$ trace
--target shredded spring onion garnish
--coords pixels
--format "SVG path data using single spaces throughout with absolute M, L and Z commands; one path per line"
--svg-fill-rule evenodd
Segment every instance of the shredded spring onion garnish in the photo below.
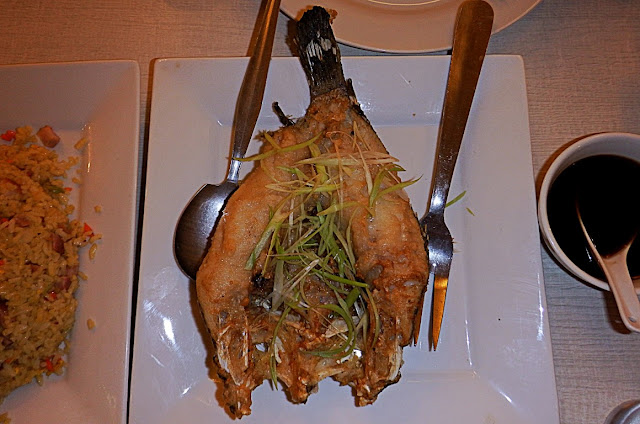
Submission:
M 288 167 L 278 168 L 290 177 L 283 182 L 272 176 L 273 181 L 267 188 L 284 194 L 282 201 L 271 207 L 270 219 L 244 267 L 258 270 L 260 278 L 274 283 L 271 292 L 261 303 L 278 321 L 268 347 L 272 383 L 277 387 L 277 366 L 283 346 L 279 335 L 289 316 L 297 313 L 301 319 L 312 316 L 324 323 L 322 349 L 306 351 L 310 355 L 346 360 L 356 349 L 363 351 L 377 339 L 380 329 L 380 319 L 370 286 L 356 276 L 356 259 L 351 238 L 351 225 L 353 217 L 361 209 L 374 218 L 376 203 L 391 192 L 403 189 L 417 180 L 401 182 L 395 174 L 403 168 L 395 164 L 397 160 L 387 154 L 370 151 L 359 135 L 355 124 L 352 134 L 353 148 L 351 153 L 342 152 L 333 147 L 334 151 L 322 151 L 318 144 L 320 135 L 293 146 L 281 147 L 269 133 L 262 134 L 273 149 L 246 159 L 260 161 L 272 156 L 305 148 L 309 149 L 310 157 Z M 355 172 L 363 172 L 369 196 L 365 203 L 345 199 L 344 189 L 347 179 Z M 373 331 L 373 340 L 367 340 L 371 327 Z
M 466 194 L 466 190 L 457 195 L 456 197 L 449 201 L 445 204 L 445 208 L 450 206 L 456 203 L 462 199 Z

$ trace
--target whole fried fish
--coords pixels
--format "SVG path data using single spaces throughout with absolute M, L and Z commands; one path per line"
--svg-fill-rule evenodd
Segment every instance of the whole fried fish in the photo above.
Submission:
M 262 134 L 263 150 L 255 156 L 256 166 L 230 198 L 214 232 L 210 248 L 198 272 L 196 282 L 198 300 L 216 349 L 214 360 L 224 387 L 223 398 L 233 416 L 250 415 L 251 391 L 267 379 L 284 385 L 292 402 L 304 402 L 322 379 L 329 377 L 353 388 L 357 405 L 371 404 L 385 387 L 399 380 L 403 348 L 418 336 L 419 317 L 428 274 L 427 256 L 418 222 L 403 188 L 410 184 L 397 178 L 400 168 L 386 150 L 357 103 L 350 84 L 344 79 L 338 47 L 330 26 L 330 14 L 318 6 L 305 13 L 296 27 L 300 58 L 310 86 L 311 103 L 304 117 L 274 132 Z

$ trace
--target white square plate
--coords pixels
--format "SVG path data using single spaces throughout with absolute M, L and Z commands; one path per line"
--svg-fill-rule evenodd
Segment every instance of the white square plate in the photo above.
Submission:
M 13 424 L 27 424 L 51 422 L 74 424 L 126 422 L 128 388 L 132 291 L 135 253 L 139 134 L 139 68 L 136 61 L 104 61 L 0 66 L 0 131 L 29 124 L 35 131 L 42 126 L 50 124 L 62 139 L 56 150 L 60 156 L 81 156 L 80 168 L 82 184 L 73 188 L 72 201 L 76 206 L 75 216 L 103 235 L 94 260 L 89 260 L 87 248 L 80 252 L 80 269 L 90 278 L 80 284 L 77 294 L 79 303 L 76 315 L 76 324 L 71 335 L 71 349 L 67 359 L 68 366 L 63 375 L 46 378 L 42 388 L 34 382 L 15 391 L 0 406 L 0 412 L 8 412 Z M 81 154 L 72 147 L 84 135 L 91 140 Z M 90 317 L 97 325 L 92 331 L 87 328 L 87 321 Z M 96 205 L 102 205 L 102 213 L 94 211 Z M 76 175 L 73 169 L 68 177 Z
M 445 320 L 438 351 L 428 351 L 426 316 L 419 346 L 406 348 L 401 382 L 385 389 L 373 406 L 355 408 L 350 389 L 326 380 L 305 405 L 292 405 L 281 391 L 272 391 L 267 382 L 254 391 L 253 413 L 242 422 L 315 423 L 378 423 L 399 422 L 549 424 L 558 423 L 557 399 L 544 293 L 532 169 L 524 72 L 521 57 L 497 56 L 486 59 L 453 181 L 451 197 L 466 190 L 466 195 L 447 210 L 447 218 L 456 243 Z M 220 423 L 232 421 L 219 405 L 216 384 L 210 378 L 211 343 L 198 310 L 193 283 L 178 270 L 172 251 L 173 231 L 182 208 L 203 182 L 222 183 L 227 166 L 234 107 L 247 60 L 231 59 L 168 59 L 155 62 L 139 291 L 135 330 L 130 410 L 131 423 Z M 449 57 L 364 57 L 343 59 L 346 76 L 352 78 L 360 103 L 392 155 L 407 169 L 404 178 L 423 177 L 408 189 L 415 211 L 421 216 L 426 206 L 440 115 L 449 62 Z M 278 128 L 279 124 L 269 105 L 277 100 L 286 114 L 302 116 L 308 104 L 308 87 L 297 58 L 277 58 L 272 61 L 258 130 Z M 258 151 L 257 143 L 252 143 L 249 154 Z

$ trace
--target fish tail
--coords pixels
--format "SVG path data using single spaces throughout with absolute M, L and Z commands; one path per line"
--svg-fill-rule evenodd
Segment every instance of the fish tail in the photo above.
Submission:
M 310 89 L 311 99 L 338 88 L 346 89 L 347 85 L 345 80 L 341 63 L 340 52 L 331 27 L 331 16 L 324 8 L 316 6 L 304 13 L 297 25 L 297 33 L 296 37 L 301 63 L 306 75 Z

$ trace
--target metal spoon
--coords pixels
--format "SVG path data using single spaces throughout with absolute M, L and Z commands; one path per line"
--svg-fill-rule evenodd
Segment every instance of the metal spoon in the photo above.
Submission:
M 597 240 L 594 240 L 587 230 L 582 215 L 579 203 L 576 201 L 576 209 L 579 222 L 588 244 L 590 250 L 605 274 L 607 280 L 615 299 L 622 320 L 626 327 L 631 331 L 640 332 L 640 301 L 637 296 L 633 282 L 630 275 L 627 263 L 627 255 L 630 247 L 637 235 L 638 228 L 630 228 L 630 233 L 626 242 L 613 252 L 605 254 L 601 254 L 596 247 Z
M 186 206 L 177 223 L 174 239 L 174 253 L 178 264 L 186 275 L 195 280 L 197 271 L 208 248 L 209 239 L 219 215 L 228 197 L 238 188 L 239 171 L 241 162 L 237 160 L 245 156 L 261 107 L 265 88 L 280 4 L 280 0 L 267 0 L 255 46 L 248 63 L 246 73 L 239 94 L 234 118 L 232 155 L 226 179 L 221 185 L 206 184 L 199 189 Z

